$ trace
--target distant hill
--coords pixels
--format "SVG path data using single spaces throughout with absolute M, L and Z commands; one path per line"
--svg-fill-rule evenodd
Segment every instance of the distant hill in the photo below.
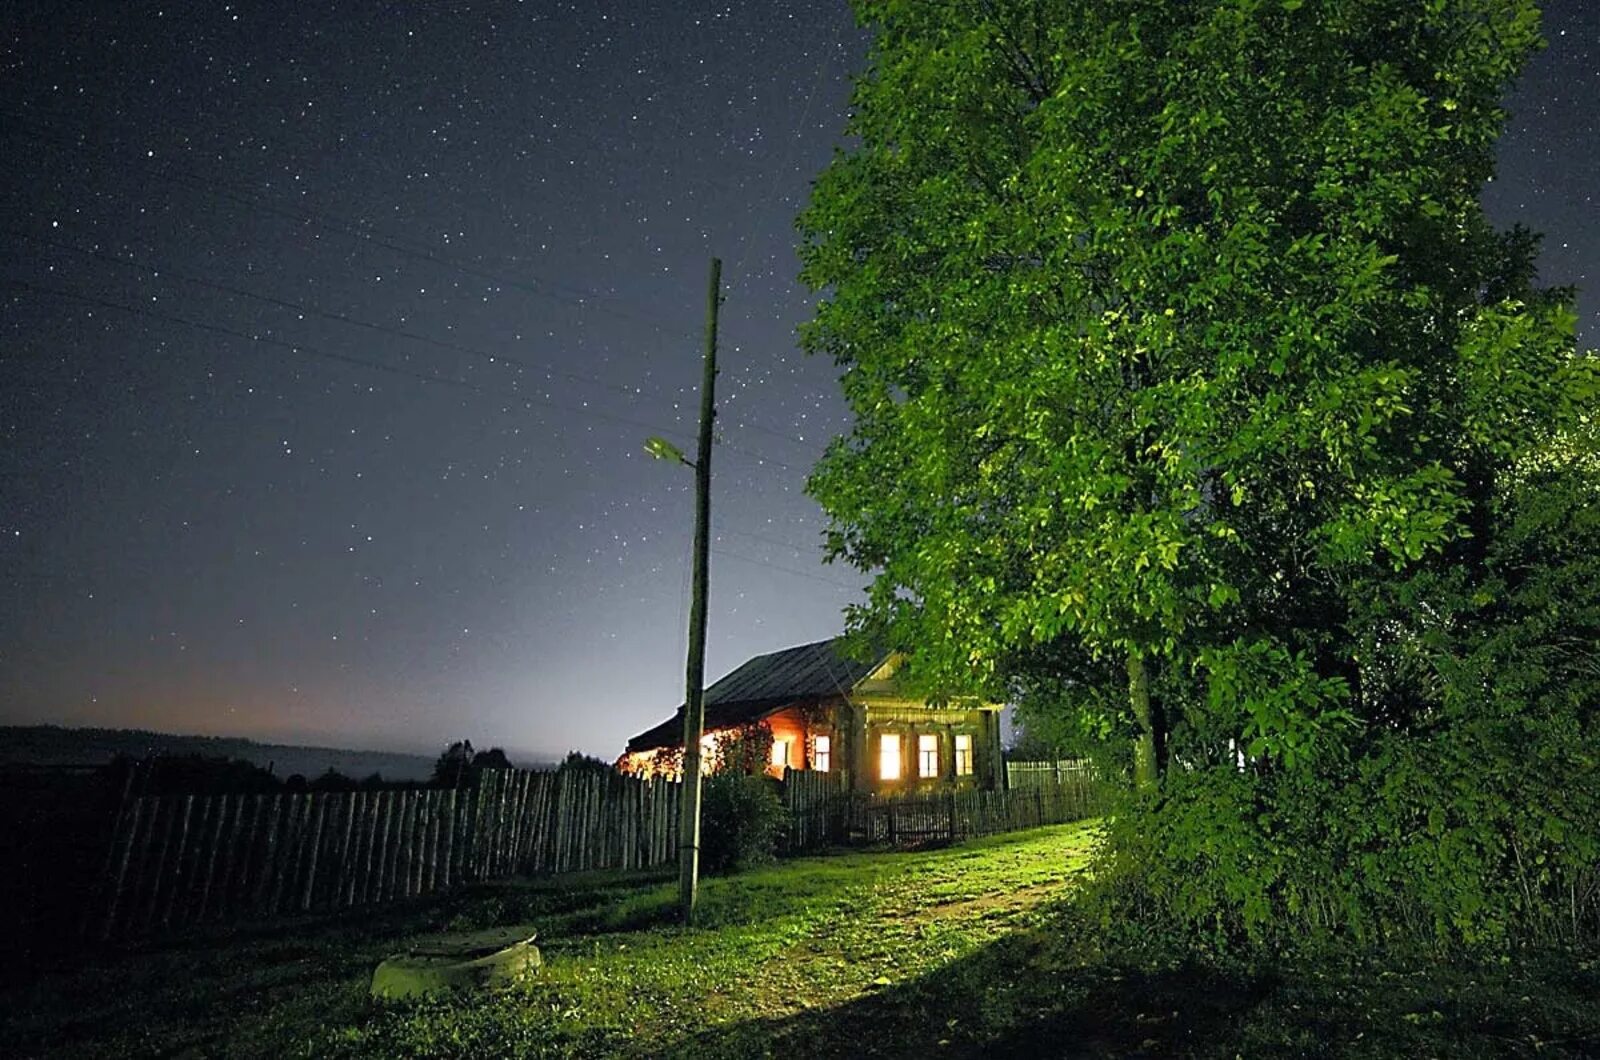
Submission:
M 378 772 L 387 780 L 425 780 L 430 776 L 435 757 L 415 754 L 263 743 L 243 738 L 167 734 L 141 730 L 74 728 L 44 725 L 0 727 L 0 765 L 77 766 L 102 766 L 119 753 L 141 758 L 158 754 L 183 756 L 190 755 L 243 759 L 265 768 L 270 764 L 276 776 L 287 777 L 298 773 L 311 780 L 331 768 L 356 780 Z M 515 762 L 533 768 L 548 763 Z

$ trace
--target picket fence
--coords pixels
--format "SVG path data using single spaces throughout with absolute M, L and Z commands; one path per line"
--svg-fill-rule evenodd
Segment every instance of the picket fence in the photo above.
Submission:
M 832 843 L 843 841 L 841 814 L 848 796 L 844 783 L 844 773 L 785 769 L 781 789 L 783 802 L 788 816 L 788 828 L 782 841 L 785 852 L 796 853 L 818 849 Z
M 1084 759 L 1064 759 L 1052 761 L 1010 761 L 1006 762 L 1007 786 L 1012 789 L 1068 783 L 1091 777 L 1093 768 L 1091 763 Z
M 681 784 L 594 771 L 485 770 L 476 788 L 379 790 L 369 792 L 147 796 L 127 800 L 117 819 L 96 900 L 83 931 L 103 939 L 144 937 L 195 924 L 339 910 L 431 894 L 459 885 L 514 876 L 657 868 L 675 862 Z M 1016 789 L 876 796 L 846 791 L 842 774 L 787 770 L 780 790 L 790 822 L 783 845 L 789 854 L 850 843 L 914 846 L 1084 819 L 1101 812 L 1100 784 L 1086 771 L 1072 770 Z
M 408 789 L 330 793 L 148 796 L 129 800 L 118 816 L 96 906 L 83 928 L 103 939 L 154 934 L 178 925 L 305 912 L 322 912 L 430 894 L 461 884 L 519 874 L 549 874 L 602 869 L 643 869 L 670 864 L 676 857 L 679 783 L 586 771 L 486 770 L 472 789 Z
M 1042 779 L 1026 786 L 1002 791 L 975 790 L 878 796 L 844 791 L 836 774 L 786 771 L 784 782 L 785 803 L 791 820 L 788 848 L 798 851 L 835 843 L 859 843 L 910 846 L 962 839 L 1085 819 L 1103 813 L 1104 801 L 1102 784 L 1087 770 L 1073 770 L 1053 780 Z

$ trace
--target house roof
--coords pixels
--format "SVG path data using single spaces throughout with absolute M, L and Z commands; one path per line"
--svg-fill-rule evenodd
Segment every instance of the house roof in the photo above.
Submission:
M 798 702 L 849 694 L 856 684 L 880 667 L 888 655 L 865 664 L 841 653 L 844 638 L 837 637 L 754 657 L 711 685 L 704 694 L 706 731 L 753 723 L 782 707 Z M 681 744 L 684 707 L 680 706 L 671 718 L 629 740 L 626 751 L 637 752 Z

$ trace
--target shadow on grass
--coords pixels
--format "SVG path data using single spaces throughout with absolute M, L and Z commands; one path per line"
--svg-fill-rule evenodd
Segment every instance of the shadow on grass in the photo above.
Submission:
M 1353 957 L 1277 967 L 1210 964 L 1145 956 L 1115 959 L 1081 943 L 1071 917 L 1050 918 L 1046 926 L 1019 931 L 927 973 L 831 1007 L 731 1023 L 695 1033 L 670 1046 L 670 1055 L 689 1057 L 1058 1057 L 1114 1060 L 1155 1057 L 1391 1060 L 1395 1057 L 1447 1056 L 1459 1060 L 1600 1057 L 1600 958 L 1579 959 L 1572 951 L 1528 951 L 1516 959 L 1483 964 Z
M 674 1055 L 722 1057 L 774 1056 L 839 1057 L 1146 1057 L 1184 1055 L 1198 1045 L 1223 1039 L 1274 987 L 1270 977 L 1233 975 L 1193 964 L 1155 970 L 1108 964 L 1063 964 L 1063 941 L 1037 930 L 1012 934 L 920 978 L 894 985 L 839 1006 L 724 1026 L 679 1042 Z

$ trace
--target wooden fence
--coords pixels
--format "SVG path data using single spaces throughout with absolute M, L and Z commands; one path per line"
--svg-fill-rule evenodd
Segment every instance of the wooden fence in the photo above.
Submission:
M 679 783 L 584 771 L 544 772 L 487 769 L 473 789 L 413 789 L 336 793 L 147 796 L 128 800 L 119 815 L 86 932 L 104 939 L 157 934 L 177 926 L 371 905 L 438 892 L 463 883 L 507 877 L 608 869 L 647 869 L 671 864 L 676 858 Z M 840 773 L 786 771 L 782 791 L 791 824 L 784 846 L 791 853 L 851 842 L 909 846 L 1078 820 L 1100 813 L 1099 785 L 1085 770 L 1011 789 L 878 797 L 845 791 Z
M 584 771 L 544 772 L 486 770 L 475 789 L 414 789 L 345 793 L 144 797 L 130 800 L 119 814 L 94 911 L 84 929 L 103 938 L 156 933 L 175 925 L 338 909 L 430 894 L 462 883 L 514 875 L 656 867 L 675 860 L 679 784 Z
M 1085 819 L 1104 811 L 1101 784 L 1086 771 L 1073 771 L 1052 782 L 1041 781 L 1007 791 L 971 791 L 879 796 L 844 791 L 830 774 L 787 771 L 784 780 L 784 800 L 792 819 L 789 849 L 799 851 L 831 843 L 855 842 L 904 846 L 947 841 Z
M 1054 761 L 1017 762 L 1009 760 L 1006 764 L 1007 786 L 1012 789 L 1069 782 L 1090 777 L 1092 773 L 1092 767 L 1089 761 L 1082 759 L 1065 759 Z
M 843 839 L 841 832 L 843 801 L 847 796 L 842 772 L 801 771 L 786 769 L 783 776 L 782 797 L 789 819 L 789 828 L 782 844 L 786 852 L 795 853 L 813 850 Z

